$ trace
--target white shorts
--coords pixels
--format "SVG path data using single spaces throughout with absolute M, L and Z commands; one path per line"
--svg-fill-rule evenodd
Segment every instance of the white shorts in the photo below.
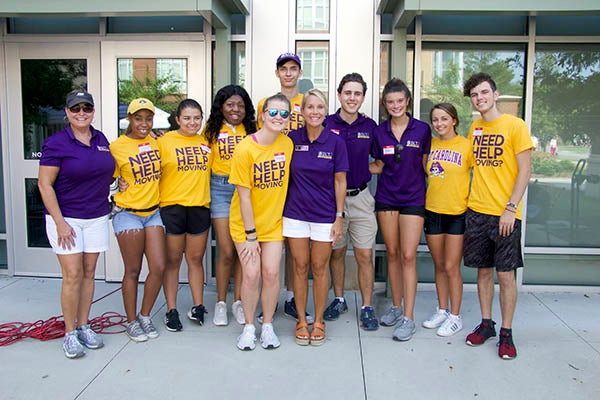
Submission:
M 91 219 L 82 219 L 65 217 L 65 221 L 74 229 L 76 235 L 74 239 L 76 245 L 70 249 L 61 248 L 58 244 L 58 237 L 56 225 L 53 219 L 50 215 L 46 215 L 46 228 L 47 236 L 54 252 L 61 255 L 84 253 L 99 253 L 108 250 L 109 244 L 109 236 L 108 215 Z
M 289 238 L 309 238 L 314 241 L 325 242 L 332 242 L 331 231 L 333 223 L 317 223 L 302 221 L 294 219 L 283 217 L 283 236 Z

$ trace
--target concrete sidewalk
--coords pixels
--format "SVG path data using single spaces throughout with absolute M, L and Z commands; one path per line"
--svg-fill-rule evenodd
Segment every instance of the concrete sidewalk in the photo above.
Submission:
M 184 331 L 176 333 L 166 331 L 162 322 L 166 304 L 161 294 L 153 311 L 153 320 L 161 335 L 158 339 L 136 344 L 123 335 L 104 335 L 105 347 L 99 350 L 88 350 L 85 357 L 71 361 L 64 357 L 60 340 L 44 342 L 28 339 L 0 349 L 0 399 L 199 399 L 208 398 L 231 399 L 423 399 L 600 399 L 600 292 L 583 293 L 521 292 L 514 325 L 514 336 L 519 356 L 513 361 L 504 361 L 497 356 L 496 340 L 490 340 L 477 349 L 464 345 L 466 334 L 480 322 L 480 315 L 476 292 L 465 292 L 462 310 L 465 329 L 452 338 L 437 338 L 435 331 L 421 328 L 420 323 L 435 308 L 435 292 L 418 291 L 415 314 L 418 328 L 413 340 L 403 343 L 391 340 L 392 328 L 381 327 L 375 332 L 365 332 L 358 327 L 359 292 L 346 292 L 350 310 L 338 320 L 327 324 L 327 342 L 321 347 L 300 347 L 294 343 L 293 333 L 295 321 L 284 317 L 280 307 L 274 325 L 282 343 L 279 349 L 266 351 L 259 346 L 252 352 L 240 352 L 235 345 L 242 328 L 230 317 L 230 326 L 216 328 L 212 323 L 212 314 L 216 296 L 214 287 L 209 286 L 205 293 L 205 304 L 209 312 L 205 326 L 194 325 L 182 318 Z M 60 279 L 49 279 L 0 277 L 0 323 L 17 321 L 30 322 L 60 314 Z M 106 311 L 123 312 L 121 295 L 118 291 L 93 305 L 92 318 Z M 180 285 L 178 310 L 184 316 L 192 303 L 188 285 Z M 374 305 L 379 316 L 390 306 L 390 300 L 377 292 Z M 120 286 L 97 281 L 95 299 L 116 289 Z M 500 315 L 496 299 L 494 316 L 499 325 Z

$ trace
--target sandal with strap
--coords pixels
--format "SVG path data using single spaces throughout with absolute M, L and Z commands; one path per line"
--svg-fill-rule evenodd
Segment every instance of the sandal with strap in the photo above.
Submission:
M 310 344 L 314 346 L 318 346 L 322 345 L 325 341 L 326 337 L 325 330 L 325 324 L 323 323 L 317 322 L 315 321 L 313 325 L 313 329 L 310 335 Z
M 310 342 L 310 338 L 309 334 L 308 325 L 306 322 L 299 322 L 296 324 L 295 339 L 296 344 L 303 346 L 307 346 Z

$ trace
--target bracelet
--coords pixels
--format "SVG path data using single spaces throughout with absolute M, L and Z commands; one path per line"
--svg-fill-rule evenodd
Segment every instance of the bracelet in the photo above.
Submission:
M 516 209 L 518 206 L 518 205 L 510 201 L 509 200 L 506 204 L 507 207 L 511 207 Z
M 251 234 L 256 233 L 256 228 L 253 228 L 249 230 L 245 230 L 246 235 L 247 234 Z
M 512 210 L 508 208 L 505 208 L 505 210 L 511 212 L 512 213 L 516 213 L 516 210 Z
M 251 238 L 250 239 L 247 235 L 246 240 L 248 242 L 255 242 L 257 241 L 257 237 Z

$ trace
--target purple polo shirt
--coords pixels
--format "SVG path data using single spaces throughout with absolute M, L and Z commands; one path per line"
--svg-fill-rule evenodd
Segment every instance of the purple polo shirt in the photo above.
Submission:
M 290 167 L 290 177 L 288 191 L 283 216 L 303 221 L 318 223 L 331 223 L 335 220 L 336 204 L 334 181 L 334 173 L 339 172 L 347 172 L 349 168 L 346 147 L 343 140 L 328 129 L 324 129 L 318 138 L 311 143 L 308 138 L 306 126 L 292 131 L 287 135 L 294 142 L 294 151 Z
M 427 124 L 408 115 L 410 119 L 406 131 L 402 134 L 400 144 L 404 147 L 401 152 L 402 162 L 394 162 L 394 152 L 397 141 L 391 129 L 390 120 L 383 121 L 374 131 L 374 141 L 371 156 L 384 162 L 383 170 L 379 178 L 375 198 L 378 202 L 397 207 L 418 206 L 425 206 L 425 174 L 423 166 L 423 156 L 430 153 L 431 137 L 431 129 Z
M 60 167 L 59 172 L 53 185 L 62 214 L 66 217 L 88 219 L 104 216 L 110 212 L 108 198 L 110 185 L 113 180 L 113 174 L 115 170 L 115 162 L 109 150 L 109 143 L 103 133 L 90 126 L 91 133 L 90 146 L 84 144 L 75 138 L 70 126 L 49 136 L 43 144 L 40 165 L 45 166 Z
M 345 142 L 349 160 L 351 160 L 350 169 L 347 175 L 347 189 L 357 189 L 368 183 L 371 179 L 371 174 L 369 170 L 369 158 L 373 140 L 373 133 L 377 125 L 375 121 L 359 113 L 357 120 L 349 124 L 340 117 L 340 109 L 335 114 L 329 115 L 326 119 L 324 124 L 326 129 L 330 129 L 334 133 L 339 135 Z

